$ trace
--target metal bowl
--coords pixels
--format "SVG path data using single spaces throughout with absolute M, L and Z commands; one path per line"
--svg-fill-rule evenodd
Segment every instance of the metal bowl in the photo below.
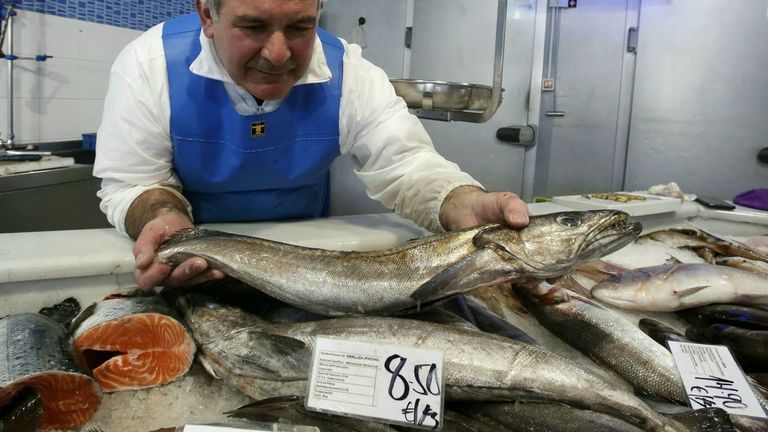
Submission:
M 391 79 L 396 94 L 404 99 L 409 108 L 419 108 L 429 110 L 485 111 L 490 103 L 492 90 L 491 86 L 453 82 L 398 79 Z

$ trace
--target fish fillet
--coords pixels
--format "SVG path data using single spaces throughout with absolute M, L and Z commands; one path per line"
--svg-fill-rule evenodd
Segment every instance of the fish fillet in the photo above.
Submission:
M 145 388 L 169 383 L 187 372 L 192 364 L 196 348 L 193 340 L 182 323 L 173 316 L 175 314 L 159 296 L 108 299 L 97 304 L 89 317 L 82 322 L 74 333 L 73 342 L 78 361 L 92 371 L 94 377 L 101 385 L 105 392 Z

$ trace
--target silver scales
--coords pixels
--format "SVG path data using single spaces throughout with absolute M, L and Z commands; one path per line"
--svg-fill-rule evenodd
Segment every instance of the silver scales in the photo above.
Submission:
M 498 4 L 493 79 L 493 86 L 455 82 L 405 79 L 390 79 L 397 95 L 403 98 L 410 110 L 417 116 L 421 118 L 446 121 L 459 121 L 481 123 L 485 122 L 493 116 L 501 102 L 503 65 L 507 7 L 507 0 L 499 0 Z

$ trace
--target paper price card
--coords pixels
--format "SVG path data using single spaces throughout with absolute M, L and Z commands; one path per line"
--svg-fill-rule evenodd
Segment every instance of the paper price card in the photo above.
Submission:
M 719 345 L 710 345 L 669 341 L 669 345 L 686 390 L 691 408 L 696 409 L 710 407 L 719 407 L 732 414 L 764 418 L 768 417 L 760 405 L 744 375 L 727 347 Z
M 319 337 L 315 345 L 307 397 L 305 403 L 307 409 L 353 417 L 366 418 L 378 421 L 434 430 L 441 429 L 444 388 L 443 375 L 443 356 L 441 351 L 420 349 L 411 347 L 381 345 L 333 338 Z

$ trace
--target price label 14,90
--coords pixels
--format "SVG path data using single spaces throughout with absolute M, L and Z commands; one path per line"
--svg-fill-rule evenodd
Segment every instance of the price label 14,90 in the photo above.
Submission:
M 768 417 L 758 401 L 750 385 L 727 347 L 719 345 L 710 345 L 669 341 L 669 345 L 686 390 L 690 404 L 693 409 L 712 407 L 722 408 L 728 413 L 763 418 Z

